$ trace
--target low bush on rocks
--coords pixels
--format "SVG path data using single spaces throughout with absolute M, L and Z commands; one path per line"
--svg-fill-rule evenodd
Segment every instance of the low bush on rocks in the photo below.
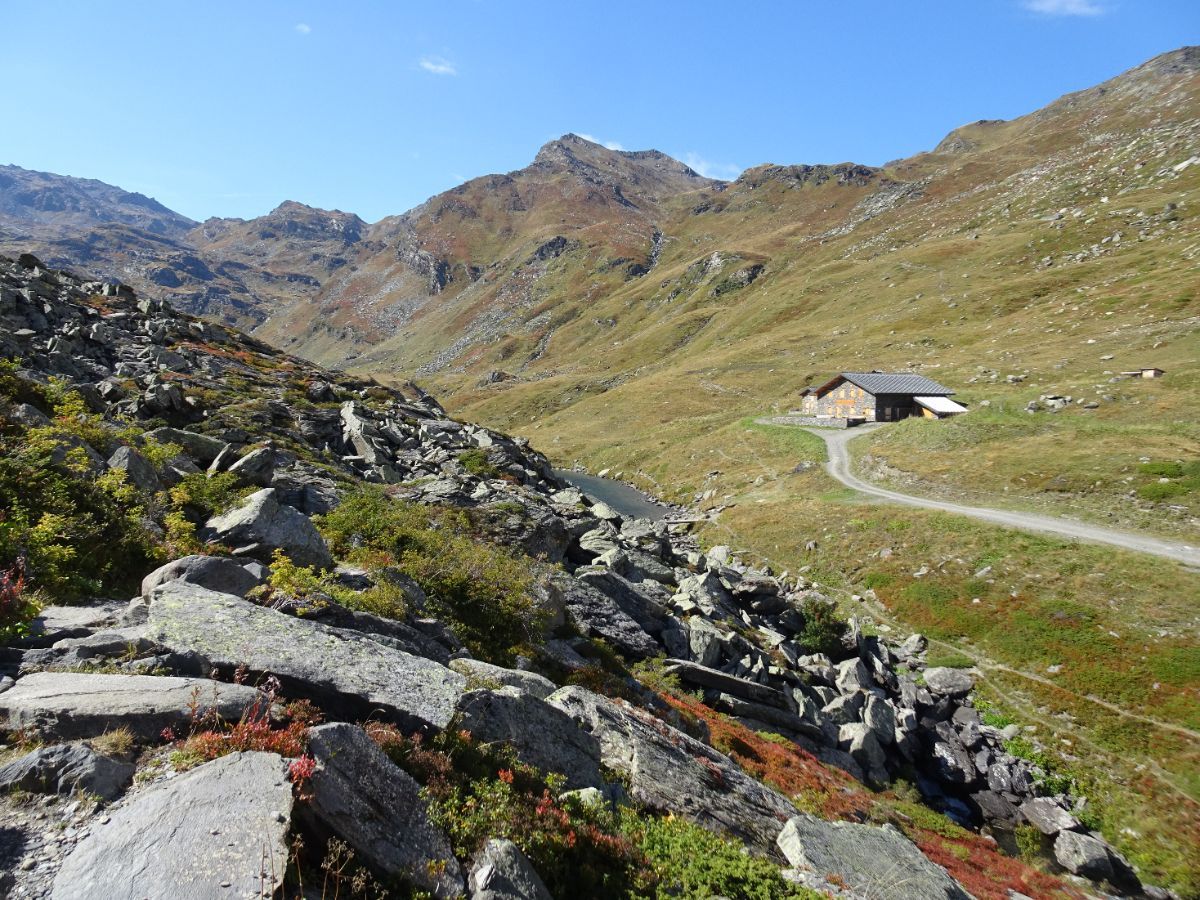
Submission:
M 321 716 L 312 705 L 304 701 L 295 701 L 284 705 L 282 721 L 273 720 L 272 712 L 277 698 L 277 685 L 268 684 L 260 699 L 250 706 L 235 723 L 227 723 L 212 709 L 203 714 L 198 713 L 203 699 L 197 692 L 193 699 L 193 714 L 188 736 L 178 742 L 178 747 L 171 755 L 171 761 L 177 770 L 185 770 L 228 754 L 241 751 L 268 751 L 290 758 L 303 757 L 308 742 L 307 733 L 309 727 L 320 722 Z M 162 737 L 173 741 L 177 737 L 168 730 Z
M 467 472 L 478 477 L 488 479 L 497 478 L 501 475 L 500 470 L 490 462 L 487 452 L 478 448 L 462 452 L 457 458 Z
M 543 629 L 540 612 L 532 597 L 533 575 L 530 562 L 508 551 L 479 540 L 468 515 L 461 509 L 430 507 L 394 500 L 380 489 L 365 488 L 348 495 L 336 509 L 316 521 L 334 555 L 373 570 L 391 567 L 415 579 L 429 599 L 425 613 L 444 619 L 477 657 L 502 664 L 510 661 L 519 649 L 540 643 Z M 400 618 L 404 610 L 387 611 L 385 604 L 376 603 L 373 613 Z
M 60 601 L 99 591 L 101 585 L 125 585 L 162 560 L 162 553 L 154 534 L 146 527 L 144 500 L 118 470 L 110 470 L 97 477 L 91 474 L 85 450 L 65 444 L 57 425 L 29 428 L 0 426 L 0 538 L 0 567 L 9 569 L 22 559 L 28 587 L 44 590 Z
M 797 636 L 797 640 L 808 653 L 822 653 L 836 658 L 842 654 L 841 639 L 848 626 L 847 622 L 838 616 L 836 606 L 832 603 L 813 597 L 809 597 L 802 601 L 801 608 L 804 618 L 804 627 Z
M 983 900 L 1007 900 L 1011 891 L 1038 897 L 1078 897 L 1066 885 L 1019 860 L 1004 856 L 988 839 L 962 828 L 920 803 L 913 791 L 904 789 L 875 794 L 841 771 L 825 766 L 797 745 L 772 735 L 761 735 L 685 695 L 664 695 L 663 699 L 677 709 L 703 720 L 709 728 L 713 746 L 728 754 L 747 774 L 787 795 L 797 807 L 825 819 L 858 822 L 892 823 L 907 835 L 927 857 L 942 866 L 974 896 Z
M 23 561 L 19 561 L 6 570 L 0 570 L 0 646 L 27 633 L 32 620 L 40 610 L 40 606 L 26 589 L 23 567 Z
M 619 898 L 707 898 L 719 895 L 766 900 L 778 898 L 814 898 L 820 895 L 786 883 L 774 863 L 746 854 L 741 844 L 725 840 L 683 819 L 655 817 L 631 807 L 614 808 L 606 803 L 588 802 L 573 794 L 561 795 L 562 776 L 548 775 L 517 761 L 510 747 L 478 745 L 467 733 L 449 729 L 428 740 L 419 734 L 410 737 L 383 723 L 368 723 L 364 728 L 388 756 L 423 784 L 432 820 L 449 835 L 457 857 L 466 862 L 491 838 L 504 837 L 519 845 L 555 897 L 601 896 Z

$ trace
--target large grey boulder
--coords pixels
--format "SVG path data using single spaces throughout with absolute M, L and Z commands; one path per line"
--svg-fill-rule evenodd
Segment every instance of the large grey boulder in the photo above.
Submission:
M 1054 836 L 1063 831 L 1077 830 L 1080 826 L 1080 822 L 1054 798 L 1045 797 L 1028 800 L 1019 807 L 1022 818 L 1047 836 Z
M 247 555 L 268 562 L 274 551 L 279 548 L 298 565 L 332 569 L 334 561 L 324 540 L 306 516 L 293 508 L 278 503 L 274 488 L 267 488 L 253 493 L 235 509 L 210 519 L 206 524 L 206 534 L 210 540 L 238 548 Z
M 841 822 L 827 822 L 806 813 L 790 818 L 778 836 L 777 846 L 792 866 L 809 870 L 823 877 L 838 876 L 855 896 L 865 896 L 877 900 L 970 900 L 970 895 L 939 866 L 927 859 L 916 846 L 898 830 L 889 825 L 878 827 Z
M 298 810 L 299 816 L 319 832 L 335 835 L 353 848 L 362 862 L 388 876 L 404 878 L 437 897 L 458 897 L 463 891 L 463 877 L 446 836 L 430 822 L 425 801 L 420 797 L 420 786 L 411 776 L 390 761 L 361 728 L 347 723 L 332 723 L 310 729 L 309 753 L 318 763 L 306 789 L 311 796 Z
M 499 690 L 473 690 L 464 694 L 459 704 L 460 724 L 479 743 L 508 745 L 514 749 L 520 761 L 544 771 L 565 775 L 567 789 L 603 785 L 600 769 L 600 747 L 596 738 L 576 724 L 570 715 L 516 688 L 506 687 Z
M 929 690 L 935 694 L 953 697 L 963 697 L 973 688 L 973 679 L 969 674 L 959 669 L 939 667 L 926 669 L 924 675 L 925 683 Z
M 36 793 L 69 794 L 78 790 L 96 795 L 105 800 L 111 800 L 120 795 L 133 778 L 134 765 L 102 756 L 84 744 L 62 744 L 39 748 L 0 767 L 0 791 L 17 789 Z
M 704 616 L 693 616 L 688 622 L 688 632 L 689 654 L 692 661 L 702 666 L 713 668 L 721 663 L 729 648 L 731 635 L 720 629 Z
M 602 566 L 579 568 L 575 574 L 577 579 L 608 596 L 647 633 L 656 635 L 661 632 L 667 612 L 667 603 L 671 594 L 655 582 L 637 584 Z
M 409 728 L 444 728 L 449 722 L 467 679 L 438 663 L 391 647 L 362 635 L 291 616 L 185 582 L 173 580 L 152 590 L 146 636 L 174 652 L 196 651 L 222 670 L 232 671 L 243 665 L 253 674 L 274 674 L 290 691 L 319 701 L 349 706 L 354 713 L 366 717 L 377 710 Z
M 146 576 L 141 582 L 141 594 L 146 597 L 159 585 L 175 580 L 181 580 L 219 592 L 243 597 L 252 589 L 262 583 L 262 579 L 252 573 L 239 561 L 225 557 L 198 555 L 190 555 L 172 561 L 158 568 Z
M 557 689 L 557 685 L 544 676 L 531 672 L 509 669 L 471 658 L 459 658 L 450 661 L 449 668 L 463 675 L 468 679 L 468 685 L 479 686 L 514 687 L 542 701 Z
M 471 900 L 552 900 L 549 891 L 526 857 L 512 841 L 501 839 L 493 839 L 488 841 L 475 857 L 468 880 Z
M 95 823 L 91 832 L 64 861 L 52 887 L 52 900 L 97 900 L 101 898 L 138 898 L 142 900 L 238 900 L 249 897 L 273 896 L 282 883 L 288 860 L 286 840 L 294 800 L 284 761 L 276 753 L 240 752 L 219 758 L 182 775 L 150 787 L 113 811 L 107 821 Z
M 1114 870 L 1106 843 L 1088 835 L 1072 831 L 1061 831 L 1056 838 L 1053 849 L 1055 858 L 1059 864 L 1072 873 L 1096 881 L 1110 880 L 1113 876 Z
M 181 447 L 188 455 L 206 466 L 212 463 L 227 446 L 226 442 L 209 436 L 170 427 L 161 427 L 146 433 L 145 437 L 163 444 L 175 444 Z
M 129 675 L 45 672 L 31 674 L 19 679 L 12 688 L 0 694 L 0 714 L 7 716 L 10 727 L 27 727 L 62 738 L 92 737 L 125 726 L 139 738 L 155 738 L 164 728 L 185 726 L 190 723 L 193 705 L 202 713 L 211 709 L 225 719 L 235 721 L 263 696 L 254 688 L 204 679 Z
M 730 834 L 762 852 L 772 852 L 781 821 L 796 814 L 795 808 L 786 798 L 745 775 L 727 756 L 642 711 L 621 702 L 609 699 L 572 685 L 555 692 L 546 701 L 569 714 L 599 741 L 602 764 L 628 778 L 631 797 L 654 810 L 679 814 L 715 832 Z
M 129 446 L 122 446 L 117 449 L 108 460 L 107 465 L 111 469 L 125 472 L 127 482 L 145 493 L 153 493 L 162 490 L 162 484 L 152 464 L 139 452 Z
M 566 574 L 551 576 L 551 583 L 561 592 L 568 619 L 585 636 L 602 638 L 620 652 L 629 657 L 639 659 L 654 655 L 660 651 L 659 644 L 607 594 Z
M 228 472 L 236 476 L 241 483 L 266 487 L 270 485 L 275 471 L 276 461 L 275 451 L 269 447 L 260 447 L 250 452 L 238 459 L 229 467 Z

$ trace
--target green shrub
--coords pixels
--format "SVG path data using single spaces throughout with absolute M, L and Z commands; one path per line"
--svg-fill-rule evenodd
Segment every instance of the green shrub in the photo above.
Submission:
M 103 586 L 122 587 L 136 580 L 162 559 L 161 547 L 144 523 L 144 511 L 138 493 L 124 481 L 124 473 L 111 470 L 95 478 L 76 452 L 62 453 L 61 431 L 53 426 L 33 429 L 6 428 L 0 431 L 0 569 L 11 569 L 20 562 L 30 587 L 44 591 L 55 601 L 70 600 L 82 594 L 98 592 Z
M 501 477 L 501 471 L 491 463 L 487 453 L 481 449 L 472 449 L 462 452 L 457 458 L 467 472 L 481 478 L 492 479 Z
M 803 648 L 810 653 L 822 653 L 835 656 L 841 650 L 841 638 L 848 626 L 847 622 L 838 616 L 834 603 L 811 597 L 802 601 L 801 610 L 804 617 L 804 626 L 797 639 Z
M 446 620 L 475 655 L 489 661 L 507 664 L 519 649 L 540 642 L 545 621 L 532 595 L 533 575 L 530 561 L 479 539 L 465 510 L 431 507 L 394 500 L 377 488 L 364 488 L 346 497 L 335 510 L 315 521 L 336 555 L 375 571 L 390 566 L 416 580 L 428 597 L 426 612 Z M 382 590 L 370 601 L 386 616 L 386 595 Z
M 784 898 L 821 898 L 820 893 L 786 882 L 777 866 L 763 858 L 749 854 L 740 844 L 722 838 L 681 818 L 647 819 L 627 811 L 623 817 L 623 827 L 647 859 L 656 881 L 654 892 L 647 895 L 662 900 L 670 898 L 693 898 L 703 900 L 716 896 L 754 900 L 773 900 Z
M 1188 492 L 1188 486 L 1180 482 L 1152 482 L 1137 488 L 1137 493 L 1142 498 L 1154 502 L 1160 502 L 1172 499 Z
M 184 513 L 197 520 L 203 520 L 226 511 L 250 493 L 251 489 L 239 488 L 237 475 L 227 472 L 211 475 L 201 472 L 188 474 L 176 485 L 169 490 L 171 504 L 176 510 Z
M 863 577 L 862 582 L 865 588 L 872 589 L 877 589 L 886 587 L 890 585 L 894 582 L 894 576 L 888 573 L 880 572 L 870 572 Z
M 1140 465 L 1139 470 L 1142 474 L 1154 477 L 1161 477 L 1174 478 L 1181 477 L 1184 473 L 1183 466 L 1180 462 L 1157 461 L 1144 463 Z
M 1042 833 L 1033 825 L 1018 825 L 1014 830 L 1013 835 L 1019 857 L 1028 862 L 1036 862 L 1044 853 L 1044 841 Z

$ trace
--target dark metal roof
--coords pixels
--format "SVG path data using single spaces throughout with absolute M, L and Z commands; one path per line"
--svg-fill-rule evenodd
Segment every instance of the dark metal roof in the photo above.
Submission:
M 852 383 L 873 395 L 888 394 L 905 394 L 929 396 L 949 396 L 956 392 L 922 375 L 911 373 L 855 373 L 843 372 L 839 377 Z M 821 389 L 822 393 L 839 379 L 835 379 Z

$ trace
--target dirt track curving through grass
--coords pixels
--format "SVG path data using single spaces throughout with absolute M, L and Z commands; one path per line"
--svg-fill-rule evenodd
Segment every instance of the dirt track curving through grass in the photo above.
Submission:
M 1176 561 L 1200 570 L 1200 547 L 1117 530 L 1075 521 L 1030 513 L 958 504 L 907 494 L 873 485 L 856 476 L 851 469 L 848 444 L 853 438 L 883 426 L 875 425 L 849 429 L 806 428 L 824 440 L 828 451 L 827 470 L 832 477 L 846 486 L 865 495 L 896 503 L 957 514 L 1008 527 L 1055 535 L 1081 541 L 1106 544 L 1137 552 L 1146 553 Z

